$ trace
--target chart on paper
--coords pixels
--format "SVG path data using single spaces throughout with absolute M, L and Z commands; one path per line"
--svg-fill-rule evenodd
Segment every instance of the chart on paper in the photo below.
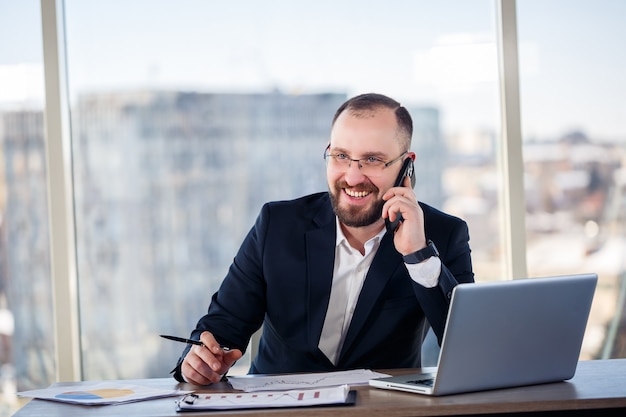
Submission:
M 108 382 L 84 383 L 79 386 L 81 387 L 55 386 L 41 389 L 19 392 L 18 395 L 22 397 L 28 397 L 85 405 L 104 405 L 115 404 L 138 401 L 149 399 L 182 395 L 190 391 L 156 389 L 151 387 L 128 384 L 123 382 L 113 381 Z
M 269 376 L 263 376 L 249 375 L 245 376 L 229 377 L 229 382 L 233 388 L 247 392 L 277 390 L 307 389 L 343 385 L 358 385 L 367 384 L 370 379 L 384 377 L 388 375 L 367 370 L 361 369 L 359 370 L 341 371 L 335 372 L 296 374 L 289 374 Z
M 199 410 L 237 409 L 254 408 L 295 407 L 331 404 L 345 404 L 348 397 L 349 389 L 347 385 L 334 387 L 305 390 L 275 391 L 267 391 L 259 393 L 231 393 L 187 394 L 178 401 L 178 410 L 182 411 Z

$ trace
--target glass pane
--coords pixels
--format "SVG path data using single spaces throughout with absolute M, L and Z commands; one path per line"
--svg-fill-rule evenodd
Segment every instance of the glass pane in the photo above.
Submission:
M 48 215 L 43 105 L 44 92 L 40 5 L 38 1 L 30 0 L 21 2 L 0 1 L 0 40 L 16 39 L 19 33 L 19 42 L 0 42 L 0 416 L 9 415 L 21 404 L 15 396 L 16 391 L 45 387 L 54 381 L 56 368 L 54 354 L 54 345 Z
M 497 217 L 495 142 L 499 124 L 493 1 L 317 1 L 308 3 L 287 1 L 82 1 L 66 0 L 67 41 L 75 169 L 76 216 L 84 373 L 87 379 L 167 376 L 183 347 L 159 338 L 160 333 L 187 335 L 206 308 L 264 201 L 287 199 L 327 189 L 323 156 L 333 112 L 348 96 L 371 91 L 386 93 L 406 104 L 416 120 L 413 150 L 418 153 L 419 199 L 469 220 L 476 273 L 485 278 L 497 277 L 501 269 Z M 240 372 L 247 372 L 247 363 L 242 359 Z
M 626 169 L 626 128 L 624 124 L 626 83 L 623 72 L 626 67 L 626 52 L 622 44 L 626 31 L 621 18 L 626 15 L 626 3 L 620 0 L 574 1 L 564 0 L 525 0 L 517 3 L 519 25 L 522 111 L 527 207 L 527 244 L 528 266 L 531 276 L 539 276 L 588 272 L 597 272 L 599 279 L 581 358 L 601 358 L 626 357 L 626 330 L 624 318 L 626 239 Z

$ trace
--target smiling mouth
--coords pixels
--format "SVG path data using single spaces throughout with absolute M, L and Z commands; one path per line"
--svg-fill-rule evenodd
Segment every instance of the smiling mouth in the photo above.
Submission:
M 372 193 L 369 191 L 358 191 L 346 189 L 344 187 L 344 192 L 349 196 L 353 198 L 363 198 L 367 196 Z

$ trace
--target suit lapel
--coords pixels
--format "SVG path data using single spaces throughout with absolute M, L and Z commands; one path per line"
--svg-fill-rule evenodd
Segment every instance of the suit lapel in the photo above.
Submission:
M 391 234 L 385 234 L 366 277 L 360 294 L 358 300 L 355 311 L 346 336 L 339 359 L 338 364 L 342 361 L 345 353 L 353 343 L 365 324 L 373 306 L 377 301 L 394 272 L 401 265 L 401 258 L 394 247 Z
M 335 217 L 331 207 L 328 203 L 322 211 L 315 217 L 314 222 L 318 227 L 313 229 L 306 233 L 307 256 L 307 276 L 309 293 L 308 298 L 308 321 L 308 344 L 311 352 L 316 352 L 328 305 L 332 283 L 335 253 L 336 231 Z

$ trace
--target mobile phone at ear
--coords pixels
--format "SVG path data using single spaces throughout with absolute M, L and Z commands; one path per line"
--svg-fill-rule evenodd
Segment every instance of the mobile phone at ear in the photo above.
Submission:
M 413 159 L 407 157 L 404 161 L 398 176 L 394 184 L 394 187 L 402 186 L 404 182 L 405 177 L 409 177 L 411 181 L 411 185 L 414 186 L 415 182 L 414 169 Z M 396 230 L 401 222 L 404 220 L 400 212 L 397 212 L 396 218 L 393 222 L 386 218 L 385 220 L 387 231 L 394 234 Z

